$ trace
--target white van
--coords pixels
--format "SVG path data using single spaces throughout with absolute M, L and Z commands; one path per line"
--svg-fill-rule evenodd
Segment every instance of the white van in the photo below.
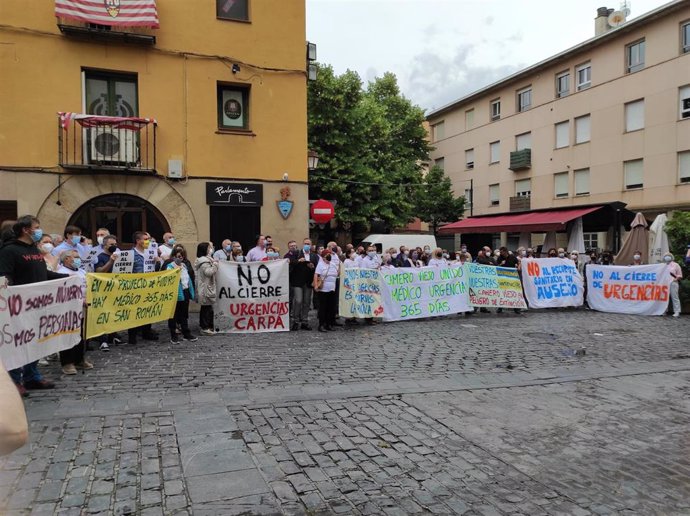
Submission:
M 371 245 L 375 246 L 378 254 L 382 254 L 386 250 L 392 247 L 397 250 L 403 245 L 408 248 L 412 248 L 429 246 L 432 250 L 437 247 L 436 239 L 433 235 L 425 234 L 372 234 L 363 239 L 361 243 L 365 248 Z

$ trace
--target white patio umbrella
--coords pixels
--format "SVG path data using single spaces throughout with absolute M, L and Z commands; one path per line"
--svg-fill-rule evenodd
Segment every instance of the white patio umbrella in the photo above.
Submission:
M 583 224 L 582 217 L 578 217 L 573 223 L 570 228 L 567 249 L 569 252 L 576 251 L 581 254 L 586 252 L 583 232 Z
M 546 257 L 548 254 L 548 250 L 552 248 L 557 248 L 557 238 L 555 230 L 550 232 L 546 233 L 544 241 L 542 246 L 541 255 L 542 257 Z
M 668 237 L 665 231 L 665 227 L 667 220 L 667 215 L 662 213 L 656 217 L 649 229 L 649 263 L 662 263 L 664 254 L 669 251 Z

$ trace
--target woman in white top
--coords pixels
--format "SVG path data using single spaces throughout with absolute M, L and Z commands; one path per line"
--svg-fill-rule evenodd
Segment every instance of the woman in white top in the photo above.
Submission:
M 315 270 L 313 287 L 318 296 L 318 316 L 319 324 L 318 331 L 322 332 L 329 331 L 335 331 L 336 307 L 337 303 L 335 289 L 336 291 L 336 280 L 338 273 L 338 267 L 332 263 L 332 252 L 325 248 L 321 253 L 321 258 Z
M 428 262 L 427 266 L 445 266 L 448 262 L 442 257 L 443 253 L 441 248 L 436 248 L 433 253 L 432 258 Z
M 358 261 L 358 256 L 355 250 L 353 249 L 348 252 L 349 253 L 346 258 L 343 262 L 343 267 L 346 269 L 359 267 Z

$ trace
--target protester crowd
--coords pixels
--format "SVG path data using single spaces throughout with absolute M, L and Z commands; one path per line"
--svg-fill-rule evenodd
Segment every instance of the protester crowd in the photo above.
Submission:
M 430 246 L 411 248 L 388 248 L 380 256 L 374 246 L 365 247 L 348 244 L 344 249 L 330 241 L 324 246 L 317 246 L 307 237 L 300 242 L 290 241 L 283 258 L 289 260 L 290 310 L 290 331 L 312 330 L 308 315 L 312 307 L 318 309 L 318 331 L 327 332 L 345 324 L 357 324 L 355 319 L 338 320 L 338 280 L 344 268 L 378 269 L 459 266 L 467 263 L 514 268 L 521 274 L 523 259 L 543 256 L 570 258 L 584 278 L 587 264 L 614 265 L 613 253 L 592 251 L 584 255 L 561 248 L 552 248 L 542 254 L 536 249 L 520 247 L 513 252 L 504 247 L 493 250 L 486 245 L 472 257 L 464 244 L 456 253 Z M 180 280 L 174 316 L 168 322 L 171 343 L 198 341 L 188 325 L 190 301 L 199 303 L 199 331 L 202 336 L 215 335 L 213 307 L 216 297 L 216 277 L 220 261 L 249 262 L 279 260 L 282 253 L 270 235 L 258 235 L 254 246 L 245 253 L 240 242 L 225 239 L 216 251 L 212 242 L 200 242 L 195 252 L 176 242 L 173 232 L 166 232 L 159 244 L 148 232 L 138 231 L 132 236 L 134 255 L 132 273 L 146 272 L 147 249 L 153 244 L 157 244 L 154 271 L 180 269 Z M 79 277 L 85 292 L 87 272 L 111 273 L 120 254 L 119 239 L 104 228 L 97 229 L 95 243 L 82 234 L 81 228 L 69 224 L 61 235 L 44 234 L 36 217 L 28 215 L 15 221 L 5 222 L 0 229 L 0 276 L 6 277 L 10 285 L 22 285 L 71 276 Z M 55 384 L 45 379 L 38 368 L 39 362 L 34 362 L 9 373 L 22 396 L 28 395 L 27 390 L 55 388 Z M 84 357 L 89 344 L 83 340 L 75 347 L 58 353 L 63 373 L 69 375 L 95 367 Z M 673 279 L 670 291 L 673 314 L 676 318 L 680 314 L 679 287 L 683 272 L 671 253 L 666 253 L 663 258 Z M 160 335 L 149 324 L 128 330 L 127 341 L 135 345 L 139 336 L 148 341 L 159 341 Z M 113 333 L 102 337 L 96 344 L 101 351 L 108 351 L 111 345 L 123 342 L 121 335 Z M 632 263 L 615 265 L 639 265 L 645 263 L 641 253 L 636 251 Z M 690 265 L 690 247 L 684 261 Z M 375 319 L 366 319 L 366 324 L 375 324 Z

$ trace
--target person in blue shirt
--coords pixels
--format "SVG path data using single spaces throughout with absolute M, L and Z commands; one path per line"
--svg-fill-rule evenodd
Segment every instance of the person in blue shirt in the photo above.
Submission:
M 82 232 L 80 228 L 72 225 L 67 225 L 64 231 L 64 238 L 63 242 L 56 246 L 53 250 L 51 254 L 58 257 L 65 251 L 77 251 L 81 258 L 85 258 L 91 247 L 82 244 Z

